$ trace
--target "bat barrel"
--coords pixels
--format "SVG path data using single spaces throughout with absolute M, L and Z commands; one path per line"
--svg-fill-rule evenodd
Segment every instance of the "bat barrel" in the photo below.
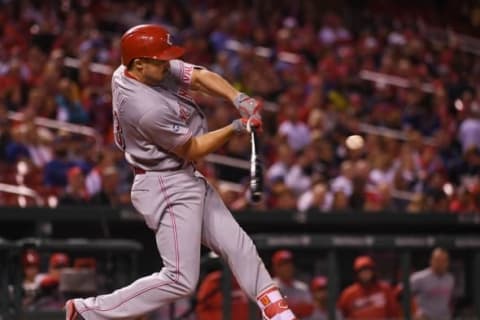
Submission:
M 253 202 L 257 202 L 261 200 L 263 193 L 263 164 L 258 151 L 258 138 L 256 132 L 252 129 L 251 136 L 251 140 L 252 150 L 251 154 L 250 183 L 250 188 L 251 198 Z

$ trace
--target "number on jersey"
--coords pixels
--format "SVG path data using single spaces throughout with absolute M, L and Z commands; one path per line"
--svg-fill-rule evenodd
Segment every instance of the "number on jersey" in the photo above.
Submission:
M 113 112 L 114 130 L 114 134 L 115 142 L 120 149 L 125 150 L 125 141 L 122 128 L 121 128 L 117 112 L 115 111 Z

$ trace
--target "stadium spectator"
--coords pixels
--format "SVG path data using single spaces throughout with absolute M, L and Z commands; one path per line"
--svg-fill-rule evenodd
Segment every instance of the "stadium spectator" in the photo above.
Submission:
M 356 282 L 343 290 L 337 304 L 345 319 L 369 319 L 373 320 L 378 319 L 398 319 L 399 315 L 399 306 L 394 296 L 393 290 L 389 285 L 378 280 L 375 270 L 375 262 L 368 256 L 359 256 L 355 259 L 353 268 L 356 276 Z
M 311 145 L 301 151 L 297 158 L 296 162 L 290 169 L 285 177 L 285 183 L 297 196 L 308 190 L 311 186 L 313 180 L 317 178 L 317 175 L 315 171 L 315 163 L 318 158 L 318 153 L 313 145 Z
M 80 103 L 79 88 L 70 79 L 66 78 L 62 78 L 58 85 L 58 92 L 55 97 L 55 101 L 57 105 L 58 110 L 57 115 L 57 120 L 74 123 L 81 124 L 87 123 L 88 120 L 87 115 L 83 107 Z
M 313 300 L 314 306 L 314 310 L 311 316 L 308 317 L 307 320 L 329 320 L 328 305 L 328 291 L 327 289 L 328 285 L 328 281 L 326 277 L 321 276 L 317 276 L 312 279 L 310 285 L 310 290 Z M 339 310 L 335 310 L 335 320 L 343 320 L 343 316 Z
M 287 250 L 279 250 L 274 253 L 272 257 L 272 264 L 274 280 L 280 290 L 285 296 L 292 311 L 300 318 L 304 318 L 312 314 L 313 310 L 313 305 L 312 298 L 308 289 L 308 285 L 301 281 L 295 279 L 295 269 L 293 261 L 293 254 Z
M 284 181 L 286 176 L 288 173 L 294 161 L 294 156 L 293 151 L 288 144 L 282 142 L 276 149 L 276 159 L 274 163 L 268 168 L 266 175 L 269 182 L 272 183 L 279 180 Z
M 35 307 L 40 310 L 49 310 L 62 308 L 65 302 L 59 291 L 60 274 L 63 269 L 69 267 L 70 263 L 70 258 L 66 253 L 56 252 L 50 255 L 48 271 L 42 278 L 40 285 L 40 290 L 38 299 L 36 300 Z
M 353 180 L 353 163 L 347 159 L 346 161 L 342 162 L 341 167 L 340 175 L 333 179 L 330 184 L 330 188 L 335 195 L 340 193 L 344 195 L 342 196 L 348 198 L 353 194 L 353 183 L 352 178 Z
M 115 166 L 113 166 L 102 168 L 101 176 L 101 180 L 102 184 L 99 192 L 93 195 L 88 201 L 92 204 L 99 205 L 116 206 L 128 203 L 128 196 L 120 192 L 119 174 Z
M 85 177 L 80 167 L 75 166 L 69 169 L 67 173 L 67 177 L 68 183 L 64 193 L 59 199 L 59 205 L 84 205 L 90 203 L 90 196 L 87 191 L 85 183 Z M 102 200 L 101 196 L 100 194 L 98 201 Z
M 271 208 L 282 210 L 292 210 L 296 208 L 296 197 L 294 192 L 282 181 L 277 181 L 271 186 L 271 190 L 270 201 Z
M 473 147 L 480 149 L 480 138 L 479 140 L 480 132 L 480 104 L 476 102 L 471 104 L 472 105 L 466 117 L 460 124 L 458 131 L 458 137 L 461 144 L 464 152 L 469 149 Z M 462 100 L 458 100 L 454 103 L 459 104 L 463 104 Z
M 301 150 L 310 143 L 310 131 L 307 125 L 299 120 L 299 115 L 297 110 L 294 105 L 286 105 L 284 112 L 286 119 L 280 126 L 278 130 L 280 136 L 285 139 L 285 140 L 294 151 L 299 151 Z
M 8 163 L 13 164 L 19 161 L 24 160 L 29 160 L 30 155 L 27 147 L 24 132 L 18 128 L 12 128 L 10 131 L 11 135 L 11 139 L 7 145 L 5 149 L 5 158 Z
M 90 168 L 86 158 L 74 157 L 72 146 L 74 142 L 72 137 L 67 134 L 63 134 L 56 137 L 53 143 L 53 159 L 46 164 L 44 168 L 44 184 L 49 187 L 58 187 L 65 188 L 68 182 L 67 175 L 68 170 L 73 167 L 81 167 L 83 172 L 88 172 Z
M 297 207 L 299 211 L 307 211 L 313 209 L 318 210 L 322 212 L 328 212 L 332 208 L 333 198 L 334 197 L 328 189 L 328 186 L 322 182 L 318 182 L 314 184 L 310 190 L 301 195 L 297 203 Z
M 44 275 L 40 274 L 40 257 L 37 251 L 31 249 L 27 249 L 23 254 L 22 258 L 23 276 L 24 274 L 23 283 L 23 289 L 24 293 L 23 300 L 23 306 L 28 307 L 34 304 L 38 296 L 41 283 Z
M 430 266 L 423 270 L 413 273 L 410 277 L 410 284 L 412 293 L 415 298 L 417 306 L 417 311 L 414 316 L 416 320 L 429 320 L 431 319 L 446 320 L 452 319 L 452 304 L 454 284 L 454 278 L 448 270 L 449 266 L 449 254 L 445 249 L 437 248 L 432 251 L 430 262 Z
M 48 162 L 52 160 L 53 154 L 52 146 L 51 145 L 54 138 L 50 131 L 35 125 L 33 117 L 30 119 L 26 119 L 20 124 L 14 128 L 14 136 L 18 137 L 21 147 L 26 149 L 26 159 L 30 160 L 37 168 L 43 168 Z

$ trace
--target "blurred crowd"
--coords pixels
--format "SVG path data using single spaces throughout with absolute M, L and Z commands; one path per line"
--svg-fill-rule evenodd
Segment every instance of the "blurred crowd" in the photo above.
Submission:
M 129 185 L 132 175 L 120 152 L 113 147 L 111 112 L 110 77 L 112 70 L 120 64 L 119 38 L 128 27 L 141 23 L 159 23 L 169 28 L 176 42 L 186 47 L 185 61 L 201 65 L 221 74 L 240 90 L 264 101 L 264 130 L 263 147 L 266 169 L 266 198 L 256 209 L 341 210 L 468 213 L 480 211 L 480 61 L 476 55 L 453 43 L 443 44 L 431 40 L 428 26 L 450 27 L 466 34 L 477 35 L 480 22 L 480 7 L 477 2 L 426 1 L 421 4 L 402 5 L 377 1 L 321 1 L 232 1 L 77 1 L 61 0 L 43 1 L 0 1 L 0 181 L 34 188 L 41 199 L 19 198 L 0 192 L 0 205 L 123 205 L 129 203 Z M 248 172 L 243 169 L 200 162 L 196 165 L 217 187 L 229 207 L 238 210 L 248 208 Z M 210 130 L 225 125 L 239 116 L 228 102 L 197 95 L 196 100 L 207 112 Z M 235 136 L 219 153 L 228 156 L 248 160 L 250 153 L 249 136 Z M 99 135 L 93 137 L 71 128 L 46 128 L 37 117 L 93 127 Z M 361 76 L 363 70 L 403 78 L 407 84 L 365 80 Z M 18 116 L 7 118 L 7 112 L 20 112 Z M 388 134 L 382 128 L 394 129 L 396 134 Z

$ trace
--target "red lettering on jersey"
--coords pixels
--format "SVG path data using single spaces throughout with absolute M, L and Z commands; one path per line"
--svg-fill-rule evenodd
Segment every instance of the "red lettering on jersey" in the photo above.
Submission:
M 190 83 L 191 81 L 192 74 L 193 68 L 192 66 L 184 66 L 182 81 L 185 83 Z
M 182 121 L 186 122 L 190 117 L 192 113 L 188 110 L 188 108 L 180 103 L 179 104 L 179 116 Z
M 383 293 L 376 293 L 371 295 L 357 298 L 353 303 L 354 307 L 358 309 L 369 307 L 384 307 L 386 303 L 386 299 Z
M 190 95 L 188 90 L 184 88 L 179 88 L 177 91 L 177 95 L 187 100 L 192 102 L 194 101 L 192 97 Z

